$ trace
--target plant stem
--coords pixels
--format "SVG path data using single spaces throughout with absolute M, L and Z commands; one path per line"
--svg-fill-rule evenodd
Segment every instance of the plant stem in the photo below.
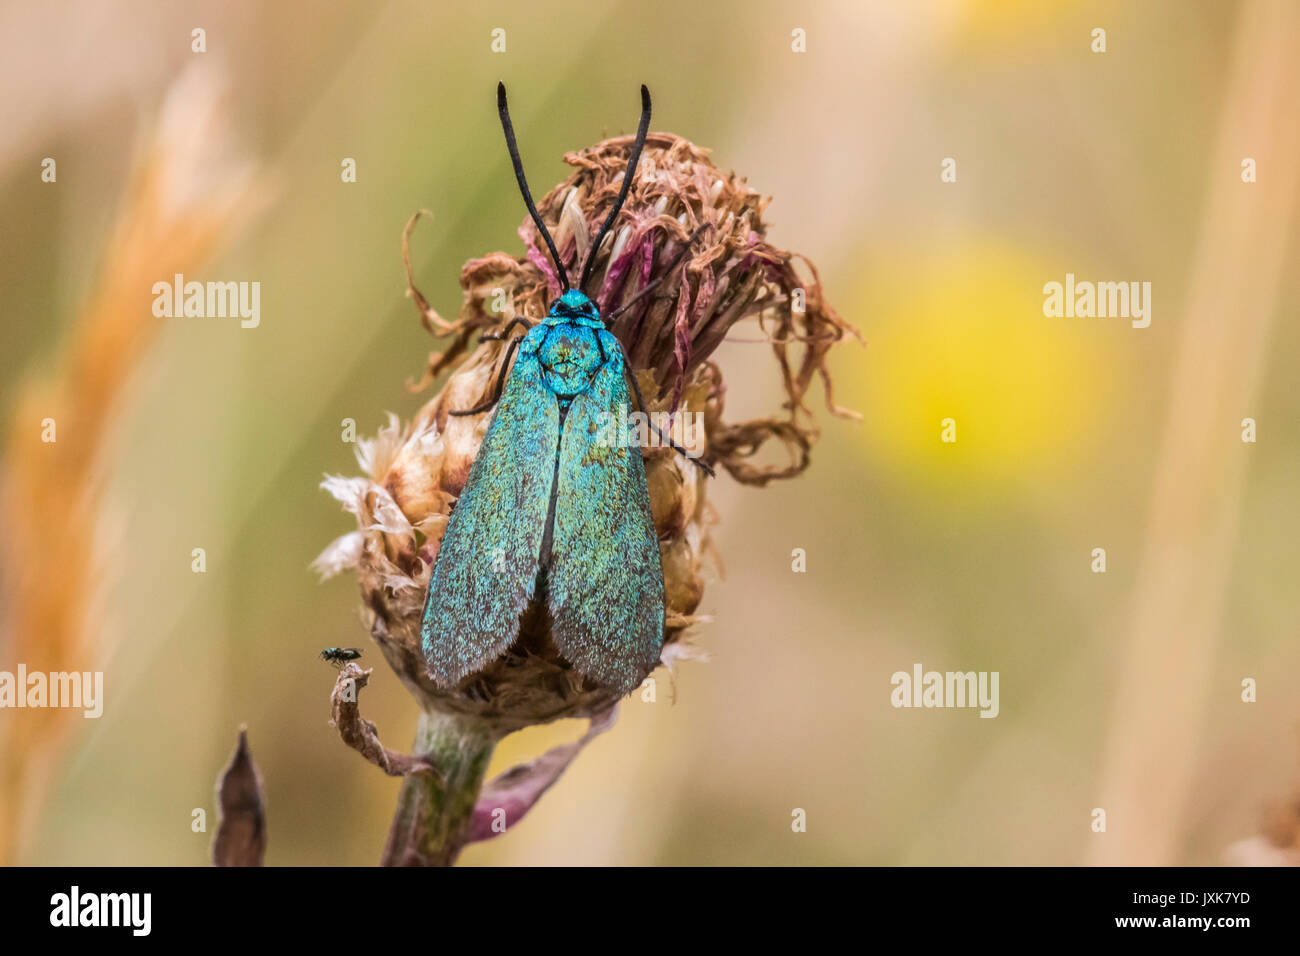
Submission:
M 470 820 L 497 740 L 481 723 L 460 717 L 426 711 L 421 713 L 413 749 L 414 755 L 430 757 L 441 776 L 441 781 L 428 773 L 405 775 L 387 845 L 381 863 L 388 866 L 451 866 L 463 847 Z

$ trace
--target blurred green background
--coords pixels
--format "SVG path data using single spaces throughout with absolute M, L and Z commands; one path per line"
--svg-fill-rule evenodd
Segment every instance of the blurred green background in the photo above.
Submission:
M 832 354 L 837 400 L 864 413 L 860 424 L 816 412 L 823 434 L 804 477 L 754 490 L 721 478 L 710 487 L 725 578 L 709 583 L 696 640 L 713 658 L 682 667 L 675 702 L 627 700 L 618 727 L 592 744 L 516 831 L 465 851 L 465 864 L 1060 864 L 1099 860 L 1088 813 L 1102 801 L 1109 747 L 1150 728 L 1119 726 L 1121 680 L 1178 357 L 1214 190 L 1273 190 L 1280 226 L 1261 240 L 1287 264 L 1267 298 L 1274 317 L 1247 406 L 1205 426 L 1242 462 L 1215 641 L 1199 647 L 1207 679 L 1191 688 L 1152 670 L 1149 694 L 1186 695 L 1193 757 L 1163 863 L 1217 863 L 1296 782 L 1300 443 L 1295 208 L 1266 142 L 1242 143 L 1236 155 L 1260 157 L 1261 182 L 1241 184 L 1237 162 L 1215 166 L 1250 8 L 1231 3 L 771 3 L 184 3 L 8 5 L 0 15 L 7 117 L 0 140 L 5 308 L 1 403 L 52 364 L 95 279 L 133 161 L 168 89 L 198 56 L 228 84 L 232 148 L 255 164 L 263 205 L 195 278 L 261 281 L 262 325 L 166 319 L 121 404 L 103 465 L 93 629 L 109 697 L 102 720 L 78 721 L 17 859 L 34 864 L 205 864 L 213 825 L 213 785 L 244 723 L 269 796 L 269 864 L 371 864 L 379 858 L 399 785 L 357 757 L 327 724 L 334 673 L 315 656 L 325 645 L 361 646 L 376 672 L 362 707 L 390 748 L 408 744 L 416 711 L 361 629 L 351 575 L 318 584 L 309 562 L 354 521 L 317 487 L 323 473 L 358 473 L 341 421 L 373 434 L 388 410 L 407 418 L 425 398 L 405 391 L 434 344 L 405 296 L 398 233 L 414 209 L 433 210 L 414 238 L 417 282 L 444 315 L 458 309 L 461 262 L 498 249 L 518 254 L 522 212 L 493 108 L 494 83 L 506 80 L 529 177 L 538 195 L 567 174 L 561 154 L 634 127 L 639 82 L 655 94 L 654 127 L 689 137 L 768 196 L 772 240 L 818 264 L 829 301 L 865 335 Z M 1001 716 L 891 708 L 889 675 L 919 662 L 928 669 L 1000 671 Z M 1042 285 L 1065 276 L 1153 283 L 1153 323 L 1042 317 Z M 732 419 L 774 411 L 778 386 L 766 348 L 729 343 L 721 353 Z M 572 722 L 511 737 L 493 761 L 498 770 L 581 733 Z M 1276 75 L 1295 124 L 1295 67 Z M 1260 421 L 1259 444 L 1240 443 L 1239 418 Z M 58 157 L 58 185 L 39 182 L 42 156 Z M 958 419 L 958 444 L 939 443 L 939 419 Z M 1242 677 L 1260 679 L 1259 703 L 1240 702 Z M 209 833 L 190 832 L 193 807 L 209 808 Z M 1109 572 L 1090 573 L 1092 548 L 1107 548 Z M 958 182 L 940 183 L 942 158 L 957 159 Z M 342 158 L 357 159 L 358 182 L 340 182 Z M 807 550 L 807 573 L 791 573 L 791 549 Z M 190 52 L 192 28 L 206 29 L 207 53 Z M 792 809 L 807 810 L 808 832 L 791 833 Z M 191 573 L 194 547 L 207 549 L 207 573 Z M 1106 54 L 1089 50 L 1096 26 L 1109 34 Z M 791 51 L 792 29 L 807 30 L 807 53 Z M 508 51 L 490 51 L 499 26 Z

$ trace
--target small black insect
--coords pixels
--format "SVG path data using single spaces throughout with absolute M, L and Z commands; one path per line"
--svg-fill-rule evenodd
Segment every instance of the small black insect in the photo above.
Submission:
M 336 667 L 341 667 L 344 663 L 358 659 L 362 656 L 360 651 L 355 648 L 345 648 L 329 647 L 320 652 L 321 659 L 326 660 Z

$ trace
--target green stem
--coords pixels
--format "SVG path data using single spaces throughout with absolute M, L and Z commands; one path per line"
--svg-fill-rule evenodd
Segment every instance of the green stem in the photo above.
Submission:
M 428 774 L 405 775 L 382 864 L 392 866 L 449 866 L 453 864 L 464 844 L 472 814 L 497 740 L 480 724 L 454 716 L 421 712 L 413 752 L 417 755 L 430 756 L 442 777 L 441 781 Z

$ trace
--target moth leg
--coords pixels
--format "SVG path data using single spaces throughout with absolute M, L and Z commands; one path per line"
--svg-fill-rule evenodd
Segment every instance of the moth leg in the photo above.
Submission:
M 698 237 L 702 234 L 707 224 L 701 224 L 674 257 L 660 276 L 635 294 L 626 302 L 604 319 L 607 327 L 622 314 L 652 292 L 667 278 L 682 259 Z
M 715 477 L 714 469 L 703 459 L 692 455 L 670 437 L 664 434 L 649 418 L 649 410 L 642 394 L 635 376 L 629 366 L 627 370 L 629 379 L 638 404 L 641 409 L 647 416 L 647 423 L 664 443 L 668 445 L 711 477 Z
M 512 319 L 501 329 L 495 332 L 484 334 L 480 336 L 480 341 L 498 341 L 508 338 L 510 333 L 516 325 L 521 325 L 526 329 L 530 330 L 534 325 L 531 321 L 523 317 L 517 316 Z
M 449 410 L 449 414 L 455 416 L 467 416 L 479 414 L 489 410 L 496 405 L 502 394 L 506 377 L 509 371 L 511 358 L 525 336 L 518 336 L 510 341 L 498 374 L 496 383 L 491 396 L 486 402 L 467 410 Z

